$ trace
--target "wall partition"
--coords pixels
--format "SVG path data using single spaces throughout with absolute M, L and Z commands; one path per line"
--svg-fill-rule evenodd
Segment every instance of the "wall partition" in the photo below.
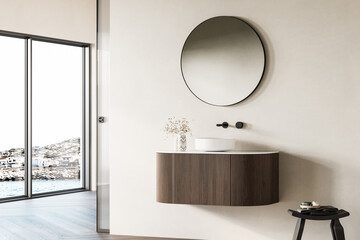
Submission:
M 98 130 L 97 177 L 97 232 L 109 232 L 110 226 L 109 218 L 110 212 L 110 195 L 109 190 L 110 186 L 109 171 L 109 123 L 108 119 L 109 113 L 109 88 L 110 66 L 109 36 L 110 20 L 110 0 L 98 0 L 97 3 L 98 18 L 97 31 L 97 40 L 98 60 L 97 64 L 98 82 L 98 115 L 105 119 L 98 124 Z
M 89 184 L 88 163 L 87 128 L 88 130 L 87 92 L 89 81 L 88 66 L 89 48 L 88 44 L 4 32 L 0 32 L 0 89 L 2 89 L 0 96 L 0 108 L 3 113 L 0 122 L 0 201 L 7 201 L 22 198 L 29 198 L 39 196 L 86 190 Z

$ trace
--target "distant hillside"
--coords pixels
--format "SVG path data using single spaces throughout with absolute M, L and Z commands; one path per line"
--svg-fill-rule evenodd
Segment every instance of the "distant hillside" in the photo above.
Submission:
M 67 140 L 66 140 L 56 144 L 47 145 L 42 147 L 37 146 L 33 147 L 32 151 L 33 157 L 46 158 L 53 158 L 51 159 L 67 156 L 79 155 L 80 153 L 80 138 L 75 138 Z
M 79 179 L 80 177 L 81 158 L 80 151 L 80 138 L 73 138 L 57 143 L 44 146 L 35 146 L 32 150 L 32 179 L 48 180 L 61 179 Z M 20 181 L 24 180 L 25 174 L 24 167 L 25 169 L 25 157 L 24 148 L 15 148 L 0 152 L 0 181 Z
M 79 155 L 80 153 L 80 138 L 72 138 L 74 139 L 69 139 L 61 142 L 44 146 L 34 146 L 32 149 L 32 153 L 34 158 L 50 158 L 52 159 L 66 156 L 70 156 Z M 9 158 L 9 157 L 13 158 L 24 157 L 25 153 L 23 148 L 13 148 L 8 150 L 2 151 L 0 151 L 0 159 Z

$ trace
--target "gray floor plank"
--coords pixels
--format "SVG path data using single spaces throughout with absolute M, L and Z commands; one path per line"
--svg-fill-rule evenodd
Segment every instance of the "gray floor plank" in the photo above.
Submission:
M 172 240 L 165 238 L 152 238 L 129 236 L 115 236 L 96 232 L 96 197 L 94 192 L 83 192 L 77 193 L 19 201 L 3 203 L 0 203 L 0 240 L 83 240 L 85 239 L 92 240 L 98 239 L 109 240 Z

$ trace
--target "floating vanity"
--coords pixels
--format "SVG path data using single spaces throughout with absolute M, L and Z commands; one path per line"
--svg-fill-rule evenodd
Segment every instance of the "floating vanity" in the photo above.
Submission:
M 158 151 L 157 156 L 157 201 L 163 203 L 186 204 L 214 205 L 235 206 L 251 206 L 272 204 L 279 201 L 279 152 L 174 152 Z

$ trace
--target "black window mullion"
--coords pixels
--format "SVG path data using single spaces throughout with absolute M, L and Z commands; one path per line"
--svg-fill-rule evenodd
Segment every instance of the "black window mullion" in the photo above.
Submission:
M 31 199 L 32 195 L 32 41 L 30 38 L 26 40 L 26 45 L 25 58 L 26 64 L 25 68 L 26 80 L 25 85 L 26 91 L 26 95 L 25 99 L 26 103 L 25 112 L 26 119 L 25 120 L 26 125 L 25 132 L 25 163 L 26 168 L 25 173 L 26 173 L 25 182 L 26 186 L 25 187 L 26 196 Z

